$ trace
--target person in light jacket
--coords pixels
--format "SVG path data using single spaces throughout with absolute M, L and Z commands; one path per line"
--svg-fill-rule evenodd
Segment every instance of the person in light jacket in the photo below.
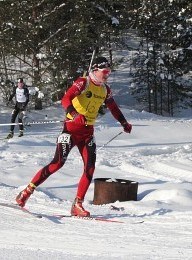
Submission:
M 16 88 L 14 85 L 13 91 L 9 98 L 8 102 L 10 102 L 15 96 L 16 102 L 15 106 L 12 112 L 11 119 L 11 123 L 15 123 L 15 121 L 17 117 L 18 116 L 19 130 L 19 137 L 22 137 L 24 128 L 22 123 L 22 119 L 25 114 L 25 112 L 27 105 L 29 101 L 29 91 L 27 87 L 24 83 L 23 78 L 20 78 L 19 77 Z M 14 131 L 15 125 L 11 125 L 10 128 L 10 132 L 7 137 L 8 140 L 14 136 Z

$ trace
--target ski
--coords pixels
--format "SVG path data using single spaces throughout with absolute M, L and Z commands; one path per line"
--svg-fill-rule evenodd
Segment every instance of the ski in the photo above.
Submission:
M 84 217 L 76 216 L 57 214 L 59 215 L 53 215 L 56 217 L 60 219 L 67 218 L 78 220 L 82 220 L 95 221 L 103 222 L 118 223 L 123 224 L 123 223 L 125 224 L 126 222 L 120 220 L 116 220 L 103 217 Z M 132 220 L 127 224 L 140 224 L 144 222 L 144 220 Z
M 82 220 L 92 221 L 99 222 L 104 222 L 124 224 L 140 224 L 144 222 L 144 220 L 138 220 L 136 219 L 128 221 L 128 223 L 120 220 L 117 220 L 104 217 L 91 217 L 93 216 L 88 217 L 84 217 L 68 215 L 58 214 L 50 215 L 38 213 L 33 212 L 24 207 L 20 207 L 19 205 L 12 203 L 8 203 L 0 202 L 0 206 L 5 207 L 6 207 L 22 211 L 23 212 L 26 214 L 35 218 L 44 218 L 44 217 L 51 220 L 52 219 L 54 218 L 59 219 L 65 219 Z
M 65 215 L 59 214 L 57 215 L 53 215 L 56 217 L 61 219 L 66 218 L 76 219 L 81 220 L 88 220 L 95 221 L 108 222 L 121 223 L 125 223 L 125 222 L 117 220 L 110 219 L 102 217 L 83 217 L 79 216 Z
M 20 207 L 19 205 L 12 203 L 4 203 L 0 202 L 0 206 L 5 207 L 11 208 L 22 211 L 23 212 L 33 217 L 37 218 L 41 218 L 44 217 L 40 214 L 35 213 L 30 211 L 24 207 Z
M 104 217 L 91 217 L 93 216 L 87 217 L 82 217 L 78 216 L 66 215 L 59 214 L 57 215 L 53 215 L 56 217 L 60 219 L 67 218 L 77 220 L 83 220 L 105 222 L 113 223 L 128 224 L 140 224 L 144 223 L 144 220 L 142 219 L 129 219 L 128 223 L 120 220 L 116 220 Z
M 83 220 L 99 222 L 103 222 L 125 224 L 139 224 L 144 223 L 144 220 L 142 219 L 129 219 L 129 220 L 125 222 L 120 220 L 110 219 L 112 218 L 100 217 L 91 217 L 93 216 L 87 217 L 76 216 L 60 214 L 49 215 L 43 214 L 42 217 L 45 217 L 51 220 L 53 220 L 53 218 L 55 218 L 59 220 L 65 219 L 78 220 Z

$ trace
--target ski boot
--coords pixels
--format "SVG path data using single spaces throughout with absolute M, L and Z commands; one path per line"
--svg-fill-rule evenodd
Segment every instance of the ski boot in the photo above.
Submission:
M 20 192 L 16 198 L 16 201 L 19 206 L 24 207 L 27 201 L 33 192 L 34 192 L 35 186 L 34 184 L 30 183 L 24 190 Z
M 22 137 L 24 135 L 23 130 L 20 130 L 18 137 Z
M 86 217 L 90 217 L 90 212 L 86 211 L 83 207 L 82 204 L 83 202 L 84 201 L 78 198 L 75 198 L 75 199 L 72 206 L 71 211 L 71 215 L 73 216 Z
M 10 132 L 6 138 L 6 139 L 10 139 L 13 138 L 14 134 L 13 130 L 12 132 L 11 130 Z

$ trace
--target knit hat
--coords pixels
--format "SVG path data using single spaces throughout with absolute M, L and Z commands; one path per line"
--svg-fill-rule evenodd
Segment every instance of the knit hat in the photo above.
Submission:
M 108 61 L 105 57 L 97 57 L 93 62 L 92 69 L 94 70 L 98 68 L 101 69 L 105 68 L 109 68 L 110 67 L 110 63 Z

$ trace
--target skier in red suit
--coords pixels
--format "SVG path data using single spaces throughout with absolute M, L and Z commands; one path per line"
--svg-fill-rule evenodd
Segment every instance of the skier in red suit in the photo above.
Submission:
M 58 138 L 55 155 L 52 161 L 47 165 L 38 171 L 24 190 L 20 192 L 15 201 L 23 208 L 27 200 L 36 188 L 48 178 L 52 174 L 60 169 L 65 163 L 69 153 L 74 146 L 77 146 L 82 158 L 84 165 L 83 173 L 78 184 L 77 193 L 71 209 L 71 215 L 85 217 L 90 216 L 89 211 L 85 210 L 82 204 L 86 193 L 91 182 L 95 168 L 96 156 L 96 146 L 94 136 L 94 126 L 100 106 L 104 103 L 111 112 L 115 119 L 119 121 L 126 133 L 130 133 L 132 129 L 132 125 L 128 123 L 114 100 L 110 88 L 106 83 L 111 71 L 109 61 L 104 57 L 97 57 L 93 63 L 92 69 L 87 77 L 81 77 L 77 79 L 67 91 L 61 102 L 66 112 L 66 116 L 62 133 Z

